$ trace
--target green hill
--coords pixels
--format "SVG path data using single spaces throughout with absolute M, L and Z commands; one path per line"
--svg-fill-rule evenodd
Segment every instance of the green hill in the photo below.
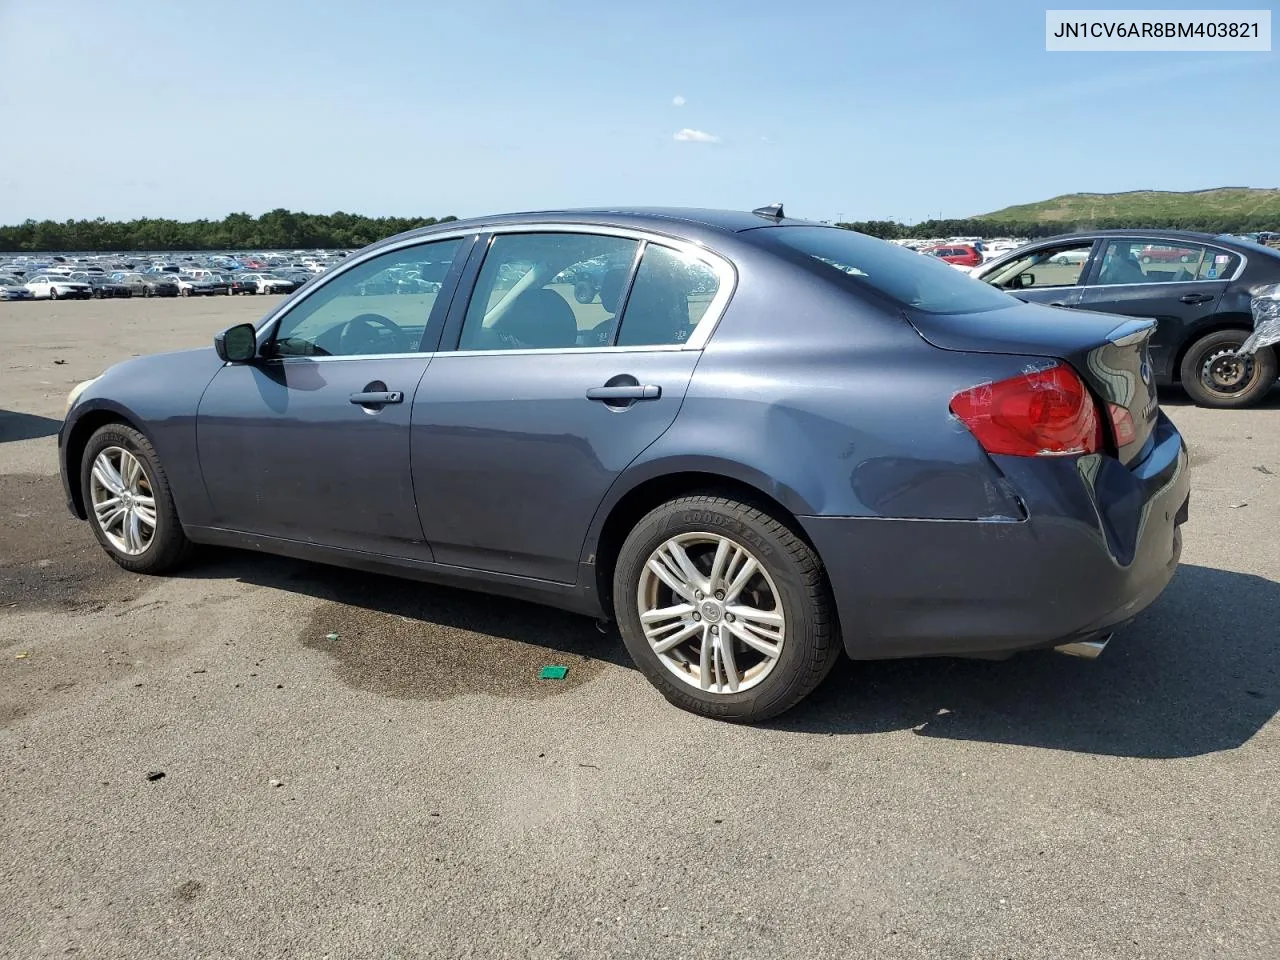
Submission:
M 1133 225 L 1187 223 L 1205 220 L 1255 220 L 1259 218 L 1280 223 L 1280 189 L 1266 188 L 1224 187 L 1204 190 L 1183 192 L 1148 190 L 1107 194 L 1097 193 L 1069 194 L 1038 202 L 1011 206 L 989 213 L 979 215 L 973 219 L 1025 223 L 1061 223 L 1080 224 L 1104 221 L 1124 221 Z

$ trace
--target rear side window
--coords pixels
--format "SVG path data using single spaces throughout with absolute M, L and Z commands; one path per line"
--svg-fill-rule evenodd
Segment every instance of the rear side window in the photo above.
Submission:
M 1229 251 L 1191 243 L 1160 243 L 1129 239 L 1108 241 L 1096 283 L 1100 285 L 1183 282 L 1224 280 L 1233 276 L 1240 263 L 1239 255 Z
M 764 227 L 752 232 L 760 243 L 799 252 L 847 278 L 853 284 L 908 308 L 935 313 L 967 313 L 987 311 L 1013 306 L 1017 301 L 1008 295 L 955 269 L 939 258 L 922 256 L 891 243 L 837 227 L 794 227 Z
M 1233 252 L 1215 248 L 1206 248 L 1204 256 L 1200 263 L 1196 278 L 1198 280 L 1224 280 L 1233 277 L 1240 264 L 1240 256 Z
M 493 239 L 482 266 L 465 317 L 459 345 L 460 350 L 568 349 L 606 344 L 614 328 L 621 278 L 625 279 L 634 260 L 639 241 L 627 238 L 571 232 L 557 232 L 500 234 Z
M 684 344 L 718 291 L 719 281 L 715 273 L 707 264 L 663 246 L 650 244 L 646 249 L 625 307 L 616 343 L 620 346 L 651 346 Z

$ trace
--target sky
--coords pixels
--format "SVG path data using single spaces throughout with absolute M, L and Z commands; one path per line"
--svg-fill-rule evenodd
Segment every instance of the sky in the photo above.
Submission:
M 750 208 L 782 200 L 791 215 L 826 220 L 959 218 L 1070 192 L 1280 185 L 1280 53 L 1051 53 L 1044 51 L 1045 5 L 1026 2 L 667 0 L 470 0 L 138 2 L 123 0 L 0 0 L 0 224 L 35 219 L 219 218 L 239 210 L 255 215 L 279 207 L 316 213 L 463 217 L 505 211 L 622 204 Z M 1163 1 L 1162 8 L 1210 6 Z

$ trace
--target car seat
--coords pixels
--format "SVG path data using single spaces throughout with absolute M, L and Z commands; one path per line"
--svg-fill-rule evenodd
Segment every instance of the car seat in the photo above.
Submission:
M 630 267 L 612 267 L 604 275 L 599 286 L 599 294 L 601 305 L 611 315 L 594 326 L 584 335 L 584 345 L 589 346 L 611 345 L 618 318 L 618 315 L 623 288 L 630 273 Z
M 500 344 L 499 349 L 549 349 L 575 346 L 577 339 L 577 320 L 572 308 L 559 294 L 545 287 L 523 292 L 491 329 Z

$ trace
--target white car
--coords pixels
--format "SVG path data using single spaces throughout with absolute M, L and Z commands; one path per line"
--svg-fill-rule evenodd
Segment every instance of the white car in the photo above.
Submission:
M 41 274 L 26 282 L 25 286 L 36 299 L 92 299 L 92 288 L 90 284 L 71 280 L 67 277 L 55 275 Z
M 1050 263 L 1067 265 L 1072 264 L 1083 263 L 1088 260 L 1090 253 L 1090 249 L 1086 247 L 1085 249 L 1080 249 L 1064 251 L 1049 258 Z
M 172 279 L 178 287 L 180 296 L 186 297 L 197 296 L 211 296 L 216 293 L 215 278 L 211 276 L 207 278 L 188 275 L 172 274 Z
M 293 281 L 263 273 L 242 274 L 242 281 L 255 283 L 259 294 L 268 294 L 289 293 L 296 289 L 298 285 Z

